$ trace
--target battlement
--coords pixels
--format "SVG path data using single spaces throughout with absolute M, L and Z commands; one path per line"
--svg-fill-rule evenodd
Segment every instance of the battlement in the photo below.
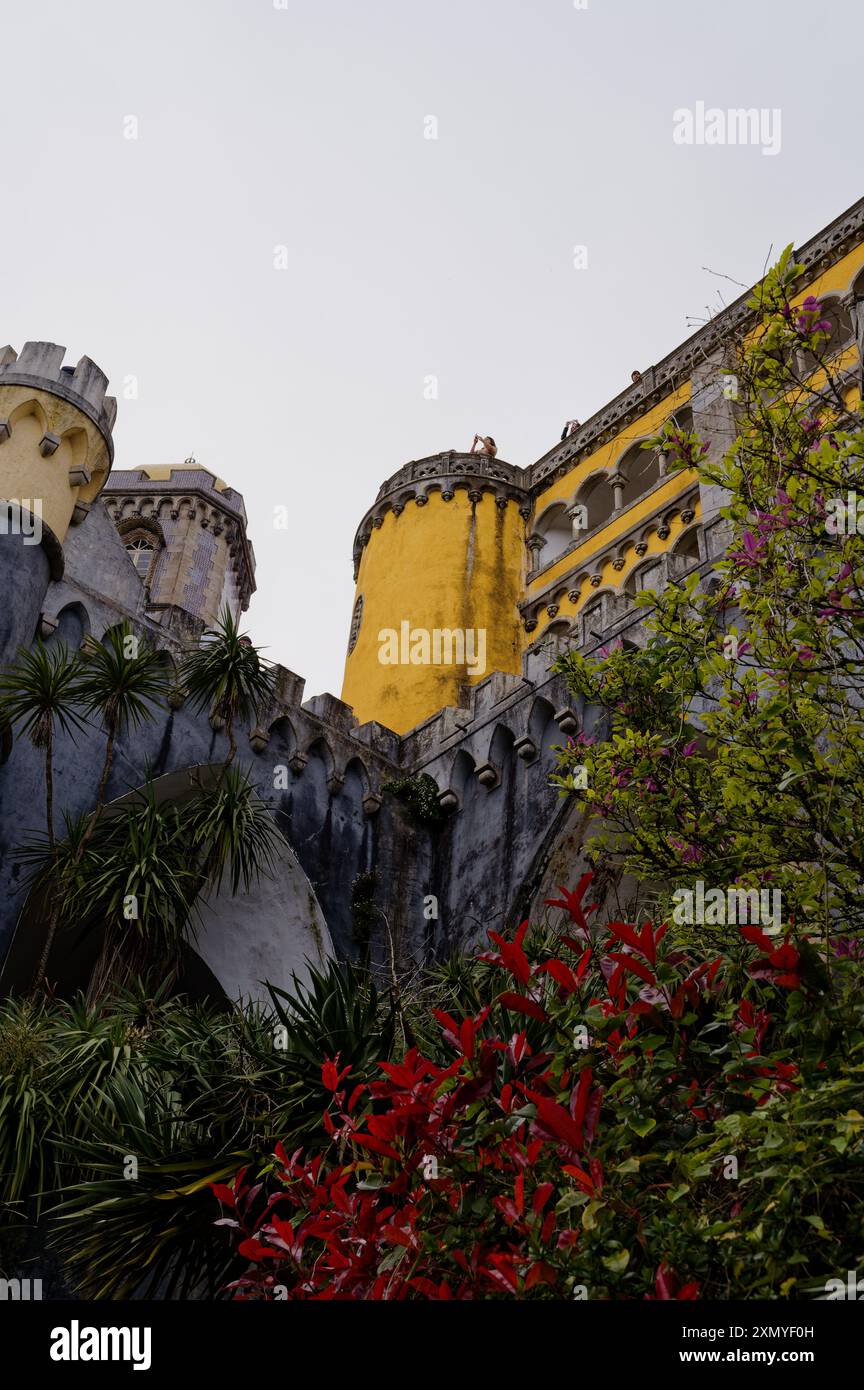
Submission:
M 501 506 L 513 500 L 525 520 L 530 513 L 530 499 L 528 493 L 529 470 L 483 454 L 449 450 L 406 463 L 381 485 L 375 500 L 358 527 L 354 542 L 355 579 L 363 549 L 388 512 L 398 517 L 410 501 L 421 507 L 427 504 L 432 493 L 439 492 L 443 501 L 451 501 L 457 489 L 465 489 L 477 501 L 487 492 L 493 494 Z
M 114 458 L 112 432 L 117 412 L 116 398 L 106 395 L 108 377 L 88 356 L 81 357 L 75 366 L 64 365 L 66 347 L 47 342 L 27 341 L 19 353 L 9 345 L 0 349 L 0 385 L 23 385 L 45 390 L 69 402 L 90 418 L 104 436 L 110 459 Z
M 103 491 L 105 495 L 121 493 L 128 494 L 188 493 L 193 492 L 203 496 L 240 519 L 245 527 L 248 521 L 243 496 L 202 465 L 187 461 L 182 464 L 153 466 L 136 469 L 119 469 L 113 471 Z

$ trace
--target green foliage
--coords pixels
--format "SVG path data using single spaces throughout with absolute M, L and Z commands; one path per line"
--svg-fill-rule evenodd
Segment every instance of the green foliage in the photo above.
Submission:
M 737 435 L 722 458 L 712 458 L 696 437 L 668 428 L 661 441 L 676 468 L 697 468 L 702 480 L 725 488 L 728 550 L 714 568 L 718 581 L 706 590 L 696 573 L 658 593 L 641 594 L 648 640 L 644 651 L 613 650 L 599 660 L 566 653 L 556 664 L 576 694 L 603 711 L 605 740 L 576 742 L 561 757 L 559 784 L 566 789 L 571 766 L 586 765 L 589 787 L 582 794 L 605 828 L 591 846 L 596 860 L 611 859 L 640 878 L 669 885 L 769 886 L 782 894 L 784 925 L 821 938 L 830 969 L 830 938 L 858 936 L 864 924 L 860 887 L 864 862 L 864 551 L 861 535 L 832 529 L 832 500 L 864 493 L 864 432 L 860 405 L 853 404 L 848 383 L 824 355 L 828 326 L 813 298 L 794 306 L 801 270 L 786 252 L 753 299 L 760 326 L 746 342 L 727 344 L 730 377 L 737 385 Z
M 200 645 L 185 658 L 178 684 L 185 691 L 192 710 L 205 711 L 213 718 L 224 720 L 229 742 L 228 765 L 236 754 L 235 728 L 238 721 L 256 722 L 275 696 L 275 672 L 260 659 L 259 652 L 241 632 L 230 611 L 226 606 L 213 630 L 206 632 Z
M 418 824 L 433 826 L 440 824 L 446 817 L 438 799 L 439 792 L 436 782 L 429 774 L 422 773 L 417 775 L 392 780 L 384 784 L 383 790 L 392 794 L 406 806 L 410 814 Z
M 26 1223 L 29 1202 L 38 1201 L 47 1235 L 84 1293 L 97 1297 L 217 1295 L 237 1262 L 213 1226 L 209 1183 L 230 1178 L 241 1164 L 261 1166 L 280 1136 L 302 1146 L 318 1131 L 327 1094 L 321 1080 L 321 1056 L 350 1049 L 358 1079 L 365 1079 L 393 1044 L 393 1015 L 364 972 L 332 962 L 323 970 L 313 970 L 294 1000 L 275 990 L 272 1009 L 213 1009 L 134 986 L 101 1006 L 10 1000 L 0 1002 L 0 1212 L 5 1225 Z M 136 1159 L 137 1175 L 128 1176 L 128 1156 Z

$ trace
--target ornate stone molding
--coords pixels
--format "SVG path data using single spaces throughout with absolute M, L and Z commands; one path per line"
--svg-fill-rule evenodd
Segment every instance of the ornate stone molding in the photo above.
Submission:
M 748 291 L 654 366 L 644 371 L 639 382 L 628 387 L 563 441 L 559 442 L 529 469 L 529 486 L 533 494 L 551 482 L 554 476 L 571 470 L 580 460 L 671 393 L 690 378 L 694 366 L 704 363 L 724 347 L 730 337 L 755 320 L 754 311 L 747 306 L 752 293 Z M 793 254 L 795 259 L 804 265 L 812 278 L 840 259 L 864 234 L 864 202 L 862 198 Z

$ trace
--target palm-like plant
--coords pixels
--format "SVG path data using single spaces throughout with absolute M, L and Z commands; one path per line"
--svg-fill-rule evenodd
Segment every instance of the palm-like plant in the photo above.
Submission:
M 206 633 L 201 645 L 187 656 L 182 667 L 179 683 L 186 692 L 190 706 L 197 711 L 207 711 L 211 718 L 224 720 L 229 747 L 225 768 L 231 766 L 237 751 L 235 729 L 238 721 L 256 722 L 274 698 L 276 678 L 273 669 L 262 661 L 259 651 L 240 630 L 227 605 L 223 610 L 215 628 Z
M 268 809 L 260 799 L 247 773 L 226 766 L 213 790 L 202 789 L 184 805 L 183 824 L 188 844 L 197 852 L 201 867 L 202 883 L 218 893 L 227 873 L 231 894 L 236 895 L 242 886 L 244 893 L 265 873 L 272 869 L 282 837 Z
M 54 827 L 54 784 L 53 761 L 56 730 L 73 736 L 84 727 L 78 711 L 81 705 L 79 686 L 80 669 L 77 657 L 71 657 L 64 645 L 47 649 L 40 640 L 32 649 L 21 649 L 16 667 L 0 676 L 0 711 L 11 724 L 18 724 L 35 748 L 44 750 L 44 764 L 48 858 L 52 866 L 57 850 Z M 55 897 L 34 979 L 34 990 L 42 982 L 59 920 L 59 897 Z
M 108 630 L 101 642 L 88 641 L 82 649 L 83 662 L 76 692 L 79 701 L 88 715 L 100 717 L 106 736 L 106 747 L 91 827 L 92 834 L 101 816 L 117 738 L 125 729 L 137 727 L 152 717 L 154 704 L 167 694 L 168 682 L 160 654 L 136 635 L 127 621 Z
M 175 802 L 158 802 L 150 781 L 119 814 L 107 816 L 90 840 L 70 907 L 75 914 L 93 920 L 103 932 L 101 948 L 88 988 L 88 999 L 93 1002 L 157 966 L 172 983 L 180 966 L 183 943 L 198 884 L 194 855 L 190 859 L 188 832 Z
M 46 813 L 47 834 L 50 845 L 54 847 L 54 794 L 53 765 L 54 743 L 57 730 L 73 735 L 84 727 L 78 712 L 80 701 L 78 690 L 79 666 L 76 658 L 71 656 L 64 645 L 46 648 L 40 640 L 33 648 L 20 650 L 17 666 L 0 675 L 0 715 L 27 737 L 35 748 L 43 751 L 45 763 Z

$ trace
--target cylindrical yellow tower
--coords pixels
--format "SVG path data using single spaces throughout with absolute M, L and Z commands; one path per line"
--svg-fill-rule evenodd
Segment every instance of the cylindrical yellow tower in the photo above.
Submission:
M 517 673 L 521 670 L 521 627 L 517 603 L 523 592 L 525 564 L 525 526 L 530 511 L 524 471 L 500 460 L 473 454 L 445 453 L 408 464 L 386 482 L 359 529 L 355 543 L 356 588 L 342 696 L 362 722 L 374 720 L 402 734 L 447 706 L 463 704 L 467 685 L 497 671 Z
M 66 349 L 51 343 L 27 342 L 19 355 L 10 346 L 0 349 L 0 609 L 0 665 L 13 660 L 18 646 L 33 641 L 49 579 L 59 579 L 63 572 L 63 542 L 69 525 L 83 522 L 110 471 L 113 454 L 112 430 L 117 402 L 104 394 L 108 379 L 88 357 L 82 357 L 75 367 L 62 365 Z

